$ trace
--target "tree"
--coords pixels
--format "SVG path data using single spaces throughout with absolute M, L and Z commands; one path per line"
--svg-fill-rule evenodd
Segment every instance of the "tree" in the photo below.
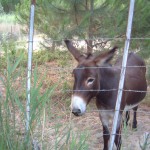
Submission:
M 94 46 L 92 39 L 93 39 L 99 36 L 98 30 L 101 26 L 101 22 L 99 22 L 99 17 L 100 19 L 104 12 L 101 6 L 102 2 L 97 0 L 98 1 L 90 0 L 81 0 L 83 1 L 75 0 L 71 0 L 73 1 L 67 0 L 66 1 L 60 0 L 38 0 L 37 3 L 36 7 L 35 28 L 49 37 L 54 40 L 61 40 L 65 38 L 72 38 L 77 37 L 81 39 L 81 38 L 86 40 L 87 46 L 87 52 L 91 52 Z M 25 9 L 25 8 L 30 9 L 26 7 L 26 3 L 19 5 L 17 10 L 21 10 L 22 11 L 18 11 L 20 16 L 21 16 L 21 22 L 24 22 L 26 17 L 26 13 L 23 13 Z M 39 22 L 43 22 L 40 25 Z
M 134 17 L 133 20 L 132 32 L 131 49 L 136 49 L 137 52 L 145 58 L 148 59 L 150 55 L 149 51 L 150 49 L 150 39 L 143 39 L 150 37 L 150 10 L 150 1 L 146 0 L 136 0 L 135 3 Z M 127 23 L 125 18 L 129 17 L 128 16 L 129 0 L 128 2 L 126 1 L 114 0 L 116 1 L 111 0 L 107 0 L 104 5 L 105 5 L 106 8 L 110 10 L 111 8 L 111 12 L 119 9 L 120 14 L 118 16 L 118 26 L 121 26 L 121 28 L 118 28 L 121 35 L 125 34 L 125 30 L 123 29 L 126 29 Z
M 37 0 L 35 19 L 35 27 L 39 32 L 44 33 L 47 37 L 45 38 L 50 38 L 55 41 L 60 41 L 63 39 L 67 38 L 84 39 L 87 44 L 87 51 L 91 52 L 94 46 L 105 46 L 112 38 L 117 37 L 125 37 L 127 22 L 129 3 L 129 1 L 111 0 L 51 0 Z M 145 37 L 149 36 L 150 32 L 150 28 L 149 23 L 150 25 L 150 2 L 146 0 L 135 0 L 135 9 L 133 27 L 132 33 L 132 37 Z M 17 8 L 21 22 L 28 23 L 27 19 L 29 15 L 29 0 L 24 0 L 24 3 L 19 4 Z M 148 40 L 143 42 L 144 41 L 137 42 L 137 40 L 132 40 L 131 46 L 135 49 L 139 49 L 140 54 L 144 55 L 144 52 L 148 57 L 148 49 L 144 50 L 145 48 L 149 48 L 150 44 Z M 115 44 L 123 46 L 124 42 L 124 39 L 120 40 L 117 39 L 110 42 Z M 105 38 L 109 38 L 111 39 L 103 39 Z
M 19 3 L 21 1 L 19 0 L 1 0 L 0 2 L 2 6 L 5 13 L 9 13 L 15 10 L 15 5 Z
M 2 6 L 0 2 L 0 14 L 4 13 L 3 7 Z

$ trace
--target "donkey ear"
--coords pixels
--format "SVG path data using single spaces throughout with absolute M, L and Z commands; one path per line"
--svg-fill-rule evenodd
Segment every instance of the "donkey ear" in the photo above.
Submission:
M 94 62 L 97 63 L 95 64 L 99 66 L 110 61 L 113 57 L 115 52 L 118 47 L 115 47 L 109 51 L 99 55 L 94 58 Z
M 80 52 L 75 48 L 70 40 L 66 40 L 64 41 L 68 49 L 74 57 L 78 62 L 82 59 L 83 59 L 84 56 L 80 54 Z

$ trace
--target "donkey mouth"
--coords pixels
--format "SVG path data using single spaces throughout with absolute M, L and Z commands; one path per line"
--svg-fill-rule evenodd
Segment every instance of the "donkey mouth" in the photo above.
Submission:
M 82 114 L 81 113 L 73 112 L 72 112 L 74 115 L 80 117 L 78 116 L 82 116 Z
M 72 113 L 76 116 L 79 117 L 80 115 L 76 113 Z

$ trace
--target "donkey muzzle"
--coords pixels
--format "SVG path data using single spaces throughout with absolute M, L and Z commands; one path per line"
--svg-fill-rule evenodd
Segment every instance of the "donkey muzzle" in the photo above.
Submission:
M 76 116 L 80 116 L 84 114 L 86 110 L 86 104 L 84 100 L 82 100 L 84 99 L 78 96 L 74 95 L 72 96 L 71 107 L 72 113 Z

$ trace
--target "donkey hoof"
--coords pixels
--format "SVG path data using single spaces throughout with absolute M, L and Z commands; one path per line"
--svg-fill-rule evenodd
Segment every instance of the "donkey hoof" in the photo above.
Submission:
M 137 125 L 132 125 L 132 129 L 133 131 L 137 131 Z
M 135 121 L 134 123 L 133 121 L 132 128 L 133 129 L 135 129 L 136 131 L 137 127 L 137 121 Z

